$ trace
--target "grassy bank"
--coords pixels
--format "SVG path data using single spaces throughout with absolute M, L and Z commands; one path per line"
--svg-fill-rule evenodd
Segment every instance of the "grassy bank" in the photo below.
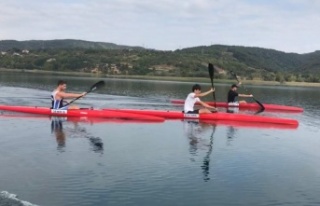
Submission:
M 98 77 L 103 78 L 107 78 L 130 79 L 152 80 L 163 81 L 170 81 L 185 82 L 206 83 L 210 83 L 210 78 L 198 77 L 179 77 L 163 76 L 129 75 L 112 75 L 100 74 L 80 72 L 68 71 L 55 71 L 33 70 L 10 69 L 0 68 L 0 72 L 16 72 L 23 73 L 48 74 L 62 75 L 71 76 Z M 252 80 L 246 80 L 242 82 L 247 85 L 255 85 L 278 86 L 290 86 L 313 87 L 320 87 L 320 83 L 300 82 L 286 82 L 282 83 L 275 81 Z M 215 79 L 215 83 L 222 83 L 229 84 L 236 83 L 236 80 L 222 79 Z

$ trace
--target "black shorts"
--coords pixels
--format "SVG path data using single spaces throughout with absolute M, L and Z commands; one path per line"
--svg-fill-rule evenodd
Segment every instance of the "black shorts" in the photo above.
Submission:
M 187 114 L 199 114 L 199 109 L 197 109 L 193 111 L 188 111 Z

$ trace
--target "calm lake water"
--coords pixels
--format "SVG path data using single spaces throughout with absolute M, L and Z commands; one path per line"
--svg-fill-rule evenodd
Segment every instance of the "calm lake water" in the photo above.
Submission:
M 320 119 L 319 102 L 320 92 L 318 88 L 256 86 L 246 86 L 262 103 L 270 103 L 292 105 L 303 107 L 306 111 L 302 114 L 286 113 L 264 113 L 259 115 L 277 116 L 295 119 L 299 121 L 298 129 L 285 129 L 246 127 L 227 125 L 211 125 L 185 122 L 177 120 L 160 123 L 143 123 L 119 121 L 93 122 L 63 122 L 62 128 L 57 128 L 49 117 L 16 114 L 1 112 L 0 119 L 0 192 L 5 191 L 17 195 L 19 199 L 43 206 L 140 205 L 152 206 L 172 205 L 191 206 L 196 205 L 285 206 L 320 205 L 319 193 L 320 189 L 320 140 L 319 129 Z M 184 99 L 189 92 L 193 83 L 183 83 L 159 81 L 105 79 L 107 87 L 80 100 L 76 103 L 83 107 L 141 108 L 179 110 L 181 107 L 170 104 L 169 99 Z M 0 104 L 50 106 L 49 96 L 58 79 L 67 79 L 69 91 L 81 92 L 86 90 L 101 78 L 76 77 L 2 72 L 0 78 Z M 216 84 L 217 100 L 224 101 L 230 85 Z M 0 205 L 19 205 L 23 204 L 0 195 Z M 210 84 L 202 84 L 203 90 L 209 89 Z M 210 95 L 203 100 L 212 100 Z

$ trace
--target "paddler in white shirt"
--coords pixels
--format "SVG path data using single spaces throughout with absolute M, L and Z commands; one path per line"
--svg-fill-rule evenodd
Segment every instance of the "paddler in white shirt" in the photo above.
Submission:
M 216 89 L 212 88 L 208 91 L 203 93 L 201 93 L 201 86 L 197 84 L 195 84 L 192 88 L 192 92 L 188 94 L 184 104 L 184 113 L 191 114 L 199 114 L 208 113 L 217 112 L 216 108 L 205 103 L 201 101 L 199 97 L 201 97 L 205 96 L 214 92 L 215 90 Z M 198 109 L 194 109 L 195 102 L 200 104 L 205 108 Z

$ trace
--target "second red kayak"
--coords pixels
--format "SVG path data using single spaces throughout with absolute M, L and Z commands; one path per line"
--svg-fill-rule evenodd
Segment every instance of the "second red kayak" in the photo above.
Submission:
M 180 111 L 172 111 L 150 110 L 145 110 L 123 109 L 105 109 L 103 110 L 110 111 L 115 111 L 135 114 L 156 116 L 171 119 L 191 119 L 208 120 L 212 121 L 215 120 L 232 121 L 243 122 L 262 123 L 275 124 L 294 125 L 298 126 L 298 121 L 293 119 L 280 118 L 276 117 L 272 117 L 244 114 L 239 114 L 219 112 L 215 113 L 205 114 L 187 114 L 183 113 Z
M 272 111 L 293 112 L 299 113 L 303 112 L 303 108 L 290 106 L 273 104 L 263 104 L 264 108 L 265 106 L 265 111 Z M 231 107 L 239 107 L 239 109 L 254 110 L 259 110 L 261 107 L 256 103 L 242 103 L 238 105 L 231 105 L 231 106 L 226 102 L 216 102 L 216 107 L 222 107 L 226 108 Z M 171 100 L 171 103 L 176 104 L 184 104 L 184 100 Z M 214 102 L 204 102 L 212 106 L 214 106 Z

